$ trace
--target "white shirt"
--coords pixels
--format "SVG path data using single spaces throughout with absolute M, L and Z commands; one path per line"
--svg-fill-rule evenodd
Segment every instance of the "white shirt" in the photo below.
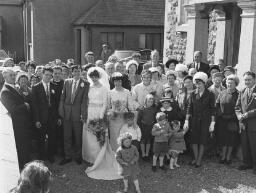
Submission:
M 73 79 L 72 88 L 72 93 L 71 93 L 72 95 L 75 89 L 76 92 L 80 79 L 77 80 Z M 76 88 L 75 86 L 76 84 Z
M 137 126 L 128 126 L 128 124 L 124 124 L 121 129 L 120 131 L 120 135 L 124 133 L 129 132 L 132 136 L 132 140 L 135 140 L 140 141 L 141 139 L 141 131 L 139 127 Z
M 47 85 L 49 90 L 48 91 L 50 94 L 50 81 L 49 83 L 45 83 L 43 80 L 42 83 L 44 87 L 45 92 L 47 95 Z

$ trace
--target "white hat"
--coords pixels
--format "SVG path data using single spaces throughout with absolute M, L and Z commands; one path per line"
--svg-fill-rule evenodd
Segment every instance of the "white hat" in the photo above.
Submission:
M 188 70 L 187 66 L 183 64 L 177 64 L 175 68 L 175 71 L 178 72 L 178 71 L 187 72 Z
M 127 62 L 126 65 L 126 69 L 127 71 L 131 64 L 132 66 L 132 64 L 136 65 L 136 67 L 137 69 L 139 65 L 137 61 L 135 60 L 131 60 Z
M 193 80 L 194 84 L 196 80 L 200 80 L 204 82 L 205 83 L 206 83 L 208 79 L 208 75 L 206 73 L 202 72 L 198 72 L 194 75 Z
M 160 73 L 158 68 L 156 67 L 153 67 L 149 68 L 149 71 L 152 73 L 156 72 Z

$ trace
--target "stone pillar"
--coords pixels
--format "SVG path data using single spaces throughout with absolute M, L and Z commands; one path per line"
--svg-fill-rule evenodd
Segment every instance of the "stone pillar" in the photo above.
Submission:
M 194 62 L 193 61 L 193 55 L 194 51 L 201 51 L 203 54 L 203 61 L 206 61 L 207 59 L 208 38 L 208 18 L 206 18 L 204 12 L 203 14 L 204 6 L 200 4 L 201 5 L 192 4 L 194 5 L 185 5 L 185 8 L 188 14 L 187 21 L 188 26 L 187 29 L 188 29 L 187 36 L 186 57 L 186 63 Z
M 242 9 L 241 19 L 242 18 L 241 30 L 240 39 L 240 45 L 239 52 L 237 75 L 241 78 L 244 72 L 251 70 L 255 72 L 256 72 L 256 1 L 254 0 L 241 0 L 238 2 L 238 6 Z M 243 86 L 243 82 L 239 85 Z
M 225 55 L 225 42 L 226 24 L 226 16 L 225 12 L 224 12 L 222 7 L 219 7 L 215 9 L 215 11 L 217 14 L 217 26 L 216 39 L 215 56 L 215 63 L 217 63 L 218 59 L 224 59 Z

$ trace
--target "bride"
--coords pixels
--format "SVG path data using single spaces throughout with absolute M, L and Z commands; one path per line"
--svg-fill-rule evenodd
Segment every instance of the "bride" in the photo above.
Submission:
M 90 83 L 90 88 L 88 96 L 89 100 L 88 109 L 88 118 L 86 122 L 83 127 L 83 138 L 82 153 L 83 159 L 88 162 L 94 164 L 92 166 L 87 168 L 85 172 L 90 178 L 99 179 L 110 180 L 119 179 L 122 177 L 118 175 L 117 169 L 118 165 L 115 159 L 115 152 L 113 152 L 110 146 L 109 142 L 107 125 L 106 116 L 106 112 L 108 100 L 107 98 L 109 89 L 108 78 L 106 72 L 102 69 L 98 67 L 93 67 L 88 70 L 87 78 Z

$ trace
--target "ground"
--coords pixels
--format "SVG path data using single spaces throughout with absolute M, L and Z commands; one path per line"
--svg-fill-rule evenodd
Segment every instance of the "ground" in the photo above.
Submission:
M 166 172 L 158 170 L 154 174 L 151 170 L 151 163 L 147 163 L 143 161 L 140 162 L 142 172 L 139 178 L 141 189 L 143 193 L 219 193 L 256 193 L 256 176 L 252 174 L 252 170 L 250 170 L 243 172 L 236 170 L 239 163 L 238 161 L 234 161 L 230 166 L 219 164 L 217 159 L 205 160 L 201 168 L 195 168 L 188 165 L 189 159 L 188 157 L 181 157 L 179 162 L 181 166 L 181 168 L 173 170 L 167 170 Z M 52 193 L 116 193 L 123 189 L 123 185 L 122 180 L 112 181 L 95 180 L 88 178 L 84 172 L 87 166 L 85 163 L 78 165 L 73 162 L 64 166 L 60 166 L 56 164 L 49 165 L 54 175 L 54 180 L 52 184 Z M 135 192 L 132 183 L 129 188 L 129 193 Z

